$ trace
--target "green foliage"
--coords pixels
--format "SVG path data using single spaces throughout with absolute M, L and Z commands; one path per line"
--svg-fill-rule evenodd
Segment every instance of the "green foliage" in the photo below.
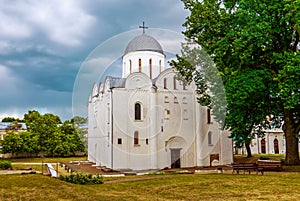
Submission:
M 12 153 L 13 157 L 16 153 L 17 154 L 22 152 L 22 148 L 23 140 L 19 137 L 21 136 L 13 131 L 7 131 L 6 135 L 4 137 L 3 141 L 1 142 L 2 148 L 2 153 Z
M 145 175 L 165 175 L 165 172 L 161 171 L 159 172 L 150 172 Z
M 260 156 L 259 159 L 262 160 L 269 160 L 270 158 L 266 156 Z
M 277 107 L 271 99 L 268 94 L 270 87 L 271 89 L 273 80 L 269 78 L 271 77 L 269 72 L 265 70 L 252 70 L 246 69 L 238 75 L 233 76 L 232 80 L 227 82 L 226 88 L 227 96 L 228 112 L 226 120 L 227 125 L 226 126 L 230 128 L 232 137 L 239 143 L 243 143 L 250 144 L 252 139 L 257 135 L 261 137 L 264 134 L 262 130 L 270 125 L 266 120 L 266 116 L 270 114 L 271 110 Z M 263 99 L 264 101 L 260 101 Z
M 193 0 L 183 0 L 186 8 L 191 12 L 184 25 L 186 28 L 185 35 L 188 39 L 198 44 L 210 55 L 222 78 L 225 87 L 228 104 L 226 115 L 226 125 L 233 131 L 233 135 L 247 143 L 252 139 L 251 130 L 255 129 L 260 133 L 264 125 L 266 116 L 272 117 L 272 123 L 285 122 L 284 130 L 286 137 L 287 157 L 286 164 L 299 164 L 298 147 L 298 135 L 300 131 L 300 67 L 299 44 L 300 28 L 300 1 L 288 0 L 283 1 L 277 0 L 273 1 L 263 0 L 259 1 L 247 0 L 242 1 L 228 0 L 205 0 L 201 1 Z M 189 68 L 186 72 L 195 70 L 179 60 L 186 67 L 180 70 L 185 72 L 185 68 Z
M 13 121 L 20 122 L 24 122 L 24 120 L 20 120 L 19 118 L 9 117 L 4 117 L 2 120 L 2 122 L 15 122 Z
M 65 181 L 71 183 L 84 185 L 87 184 L 102 184 L 103 182 L 103 178 L 102 176 L 98 174 L 96 175 L 81 173 L 73 173 L 69 175 L 60 175 L 58 178 L 63 181 Z
M 31 155 L 37 155 L 39 153 L 40 149 L 40 147 L 38 143 L 38 135 L 32 134 L 31 132 L 25 131 L 27 132 L 20 132 L 19 134 L 21 139 L 23 143 L 22 144 L 22 148 L 20 149 L 20 153 L 27 153 Z
M 58 116 L 51 114 L 46 114 L 42 115 L 36 111 L 30 111 L 24 115 L 24 119 L 26 123 L 27 128 L 26 132 L 15 133 L 11 131 L 7 132 L 2 143 L 3 148 L 2 151 L 4 153 L 10 153 L 15 154 L 26 153 L 30 155 L 36 155 L 41 152 L 44 154 L 52 156 L 56 155 L 61 156 L 68 156 L 78 151 L 80 152 L 84 152 L 85 148 L 81 140 L 81 137 L 75 124 L 68 121 L 62 123 Z
M 0 170 L 9 169 L 12 167 L 11 161 L 4 160 L 0 160 Z
M 87 118 L 82 117 L 78 116 L 74 116 L 71 120 L 72 123 L 79 124 L 84 124 L 88 122 Z

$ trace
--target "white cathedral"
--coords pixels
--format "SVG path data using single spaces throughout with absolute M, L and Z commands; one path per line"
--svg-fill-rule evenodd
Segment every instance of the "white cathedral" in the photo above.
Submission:
M 108 76 L 103 83 L 94 84 L 88 105 L 88 160 L 102 166 L 116 170 L 141 170 L 219 165 L 229 164 L 233 161 L 232 150 L 232 142 L 228 135 L 228 131 L 219 130 L 219 125 L 211 116 L 210 110 L 197 102 L 196 85 L 192 83 L 188 86 L 183 85 L 176 77 L 174 69 L 167 67 L 166 57 L 160 43 L 150 35 L 142 33 L 131 40 L 125 50 L 122 59 L 122 79 Z

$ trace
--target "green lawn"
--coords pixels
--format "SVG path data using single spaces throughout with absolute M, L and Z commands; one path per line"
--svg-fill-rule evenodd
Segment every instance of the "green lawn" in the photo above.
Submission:
M 83 156 L 81 157 L 46 157 L 43 159 L 44 161 L 44 163 L 51 163 L 62 162 L 79 161 L 83 161 L 87 160 L 87 156 Z M 33 163 L 41 163 L 42 161 L 42 158 L 40 157 L 38 158 L 24 158 L 12 159 L 7 159 L 10 160 L 13 162 Z
M 205 173 L 190 175 L 166 175 L 161 178 L 156 178 L 137 181 L 132 181 L 117 183 L 111 183 L 99 185 L 88 185 L 84 186 L 67 183 L 48 177 L 40 175 L 0 175 L 0 200 L 88 200 L 171 200 L 246 200 L 300 200 L 300 173 L 273 173 L 267 172 L 264 176 L 253 174 L 238 175 L 236 174 L 232 175 L 230 171 L 223 174 L 213 173 Z

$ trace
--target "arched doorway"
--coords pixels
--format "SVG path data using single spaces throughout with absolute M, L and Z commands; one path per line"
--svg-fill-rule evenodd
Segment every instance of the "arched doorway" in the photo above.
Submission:
M 170 151 L 171 149 L 171 168 L 179 168 L 181 167 L 180 156 L 180 150 L 181 150 L 180 148 L 176 148 L 176 149 L 171 148 Z
M 261 142 L 261 153 L 266 153 L 266 144 L 265 139 L 262 139 Z
M 166 141 L 166 149 L 169 149 L 170 151 L 171 157 L 171 168 L 181 168 L 182 164 L 182 160 L 183 153 L 182 153 L 186 143 L 185 144 L 185 140 L 181 137 L 179 136 L 175 136 L 170 138 L 168 139 L 170 140 Z
M 275 137 L 274 142 L 274 150 L 275 154 L 279 154 L 279 148 L 278 141 Z

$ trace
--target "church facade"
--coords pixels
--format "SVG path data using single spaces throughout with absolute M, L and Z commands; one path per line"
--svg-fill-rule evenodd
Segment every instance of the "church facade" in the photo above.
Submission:
M 165 55 L 159 42 L 148 34 L 143 33 L 130 41 L 125 50 L 122 60 L 122 78 L 117 78 L 108 76 L 103 83 L 94 84 L 89 100 L 88 107 L 88 160 L 102 166 L 118 170 L 140 170 L 202 166 L 230 164 L 232 160 L 232 141 L 228 137 L 228 131 L 220 130 L 217 122 L 212 118 L 210 110 L 197 103 L 196 84 L 185 86 L 177 79 L 173 68 L 166 67 Z

